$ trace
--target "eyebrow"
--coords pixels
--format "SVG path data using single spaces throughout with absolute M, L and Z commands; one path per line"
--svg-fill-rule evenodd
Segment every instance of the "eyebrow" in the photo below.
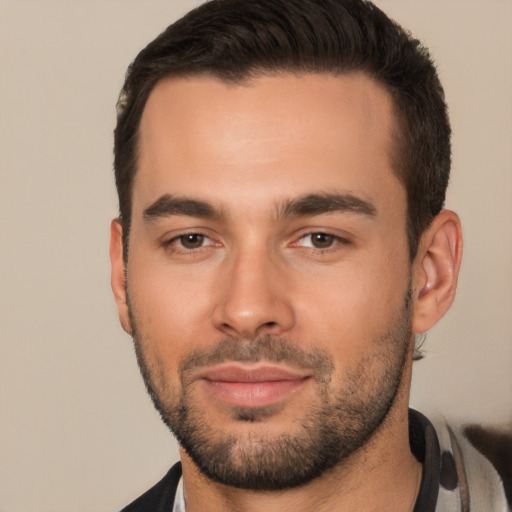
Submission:
M 354 195 L 349 193 L 321 193 L 319 194 L 311 194 L 284 202 L 278 209 L 278 218 L 283 217 L 295 217 L 319 215 L 329 213 L 354 213 L 369 217 L 375 217 L 377 214 L 377 209 L 373 204 Z
M 176 215 L 181 215 L 211 219 L 219 219 L 224 218 L 224 214 L 217 208 L 210 203 L 200 200 L 169 195 L 165 194 L 143 211 L 143 217 L 145 222 L 151 222 L 160 218 Z
M 316 194 L 310 194 L 297 198 L 284 201 L 277 209 L 277 219 L 282 218 L 319 215 L 329 213 L 354 213 L 369 217 L 375 217 L 377 213 L 375 206 L 371 203 L 349 193 L 320 193 Z M 181 215 L 216 220 L 220 220 L 226 217 L 220 209 L 208 202 L 201 200 L 165 194 L 143 211 L 144 222 L 150 222 L 173 215 Z

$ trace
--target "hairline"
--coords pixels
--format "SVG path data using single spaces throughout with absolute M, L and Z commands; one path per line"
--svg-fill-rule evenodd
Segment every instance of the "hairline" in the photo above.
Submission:
M 416 253 L 418 241 L 412 239 L 410 228 L 411 219 L 410 214 L 410 204 L 407 183 L 407 176 L 409 172 L 404 163 L 404 151 L 402 139 L 405 123 L 398 100 L 391 87 L 362 66 L 354 66 L 354 68 L 338 69 L 313 69 L 315 67 L 281 66 L 273 68 L 261 66 L 254 66 L 236 74 L 224 75 L 221 71 L 213 70 L 189 70 L 185 71 L 175 70 L 164 74 L 150 84 L 148 88 L 144 90 L 143 104 L 140 111 L 139 119 L 133 142 L 134 146 L 133 150 L 132 173 L 129 190 L 129 219 L 120 219 L 123 230 L 123 250 L 126 263 L 128 255 L 129 236 L 133 210 L 133 192 L 136 179 L 139 173 L 140 149 L 140 140 L 142 120 L 149 98 L 159 84 L 167 80 L 174 80 L 200 78 L 210 78 L 227 85 L 240 86 L 250 86 L 259 79 L 263 77 L 275 77 L 285 75 L 293 75 L 300 78 L 306 75 L 323 75 L 337 77 L 360 74 L 366 76 L 376 85 L 386 92 L 390 100 L 392 118 L 388 138 L 388 157 L 391 170 L 404 189 L 406 197 L 406 225 L 410 258 L 412 262 Z

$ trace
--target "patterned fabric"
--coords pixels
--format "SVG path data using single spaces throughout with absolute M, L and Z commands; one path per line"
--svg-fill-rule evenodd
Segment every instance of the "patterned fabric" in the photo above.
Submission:
M 435 422 L 435 427 L 426 417 L 414 410 L 409 410 L 410 445 L 412 453 L 423 465 L 421 485 L 413 512 L 510 512 L 511 508 L 507 503 L 503 481 L 491 462 L 472 445 L 461 429 L 454 429 L 443 421 Z M 181 472 L 181 463 L 176 463 L 163 479 L 121 512 L 185 512 L 185 495 Z M 512 461 L 506 461 L 508 469 Z
M 439 494 L 437 506 L 434 512 L 508 512 L 510 509 L 506 499 L 503 482 L 490 461 L 475 449 L 460 429 L 453 429 L 444 422 L 436 426 L 436 430 L 439 441 L 441 457 Z

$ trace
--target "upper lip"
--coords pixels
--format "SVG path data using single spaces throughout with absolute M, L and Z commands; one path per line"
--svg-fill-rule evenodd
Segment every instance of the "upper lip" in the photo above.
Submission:
M 275 364 L 263 363 L 240 363 L 230 362 L 213 366 L 201 368 L 196 375 L 196 379 L 202 379 L 221 382 L 235 382 L 252 383 L 291 380 L 300 380 L 309 377 L 310 373 Z

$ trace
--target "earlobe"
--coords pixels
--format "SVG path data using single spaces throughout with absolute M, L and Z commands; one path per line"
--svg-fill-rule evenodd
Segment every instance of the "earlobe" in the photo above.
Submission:
M 123 328 L 128 334 L 132 334 L 132 329 L 127 300 L 125 269 L 125 263 L 123 259 L 123 231 L 119 219 L 115 219 L 111 222 L 110 235 L 110 249 L 111 271 L 111 285 L 117 308 L 120 321 Z
M 413 270 L 413 285 L 415 303 L 413 321 L 413 332 L 418 333 L 426 332 L 445 314 L 452 304 L 455 295 L 462 254 L 462 237 L 460 221 L 458 217 L 453 211 L 443 210 L 432 222 L 421 238 Z

